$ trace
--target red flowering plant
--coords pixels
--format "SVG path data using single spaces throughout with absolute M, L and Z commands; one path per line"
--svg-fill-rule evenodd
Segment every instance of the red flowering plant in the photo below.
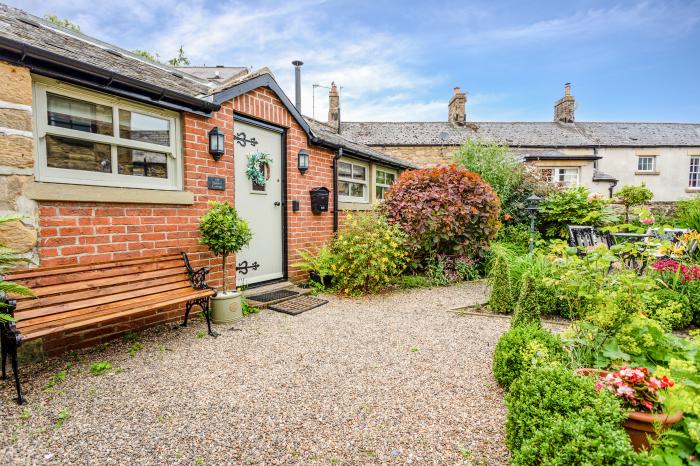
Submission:
M 655 271 L 659 273 L 666 279 L 672 279 L 679 280 L 682 284 L 696 280 L 700 280 L 700 266 L 696 265 L 687 265 L 679 262 L 673 259 L 660 259 L 655 262 L 652 267 Z
M 663 391 L 675 384 L 665 376 L 659 378 L 652 376 L 648 369 L 642 367 L 630 368 L 625 366 L 615 372 L 609 373 L 596 382 L 595 387 L 596 391 L 608 390 L 615 396 L 621 399 L 625 407 L 638 411 L 654 413 L 661 411 L 663 400 Z

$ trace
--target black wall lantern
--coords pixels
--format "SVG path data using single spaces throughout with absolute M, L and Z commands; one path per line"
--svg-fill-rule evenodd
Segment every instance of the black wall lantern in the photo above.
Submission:
M 224 133 L 221 132 L 218 127 L 214 127 L 208 134 L 209 138 L 209 152 L 212 156 L 215 161 L 219 161 L 224 154 Z
M 302 175 L 308 170 L 309 166 L 309 154 L 303 149 L 299 151 L 298 156 L 298 161 L 297 165 L 299 170 Z

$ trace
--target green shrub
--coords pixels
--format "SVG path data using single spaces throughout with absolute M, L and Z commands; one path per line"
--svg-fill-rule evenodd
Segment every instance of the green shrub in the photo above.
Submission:
M 403 275 L 397 278 L 397 283 L 401 289 L 427 288 L 431 286 L 431 281 L 424 276 L 420 275 Z
M 404 172 L 386 195 L 382 208 L 390 223 L 399 225 L 406 234 L 407 247 L 418 269 L 426 265 L 428 260 L 442 254 L 449 256 L 465 256 L 476 259 L 485 257 L 489 244 L 495 237 L 500 226 L 498 219 L 500 202 L 495 191 L 476 174 L 455 166 L 438 167 Z
M 547 426 L 534 432 L 532 436 L 523 442 L 521 448 L 514 452 L 511 462 L 511 466 L 556 465 L 565 466 L 583 464 L 587 465 L 632 466 L 647 464 L 646 456 L 636 455 L 631 447 L 628 435 L 620 426 L 606 422 L 602 423 L 596 416 L 583 416 L 573 415 L 568 417 L 558 417 Z
M 493 368 L 494 377 L 501 386 L 507 389 L 522 373 L 530 370 L 535 367 L 541 367 L 561 364 L 564 360 L 564 353 L 562 345 L 558 337 L 554 335 L 549 331 L 533 324 L 513 328 L 503 334 L 497 344 L 494 355 Z
M 327 278 L 332 278 L 334 275 L 334 267 L 336 267 L 336 258 L 331 249 L 330 245 L 323 245 L 314 253 L 307 250 L 300 251 L 301 261 L 294 264 L 294 266 L 317 276 L 319 288 L 323 288 L 323 284 Z
M 405 269 L 407 262 L 407 254 L 404 248 L 406 237 L 397 225 L 390 225 L 383 216 L 373 212 L 367 212 L 361 214 L 347 215 L 345 225 L 338 233 L 331 246 L 335 259 L 336 272 L 334 286 L 339 292 L 348 295 L 375 293 L 390 285 Z
M 510 282 L 509 263 L 507 255 L 509 254 L 507 250 L 500 245 L 493 245 L 492 253 L 488 277 L 491 289 L 489 301 L 489 307 L 491 311 L 503 314 L 509 314 L 513 312 L 514 306 L 513 295 Z
M 206 245 L 213 254 L 222 256 L 223 282 L 223 293 L 228 292 L 227 265 L 227 257 L 239 251 L 245 246 L 249 244 L 252 238 L 252 232 L 246 220 L 239 217 L 235 208 L 227 202 L 209 201 L 209 211 L 199 220 L 199 230 L 201 235 L 200 244 Z
M 425 275 L 431 283 L 437 286 L 446 286 L 460 281 L 469 280 L 474 280 L 479 278 L 479 272 L 477 263 L 469 257 L 463 256 L 453 256 L 439 255 L 429 261 L 425 271 Z
M 537 432 L 550 426 L 564 418 L 589 417 L 601 424 L 615 425 L 622 421 L 623 417 L 619 401 L 605 391 L 596 392 L 592 378 L 580 377 L 564 367 L 544 367 L 523 372 L 521 376 L 513 382 L 506 396 L 508 411 L 506 426 L 506 442 L 511 451 L 519 450 L 525 441 L 533 437 Z
M 567 225 L 580 225 L 601 226 L 611 222 L 616 219 L 609 209 L 608 205 L 610 201 L 594 195 L 590 195 L 587 188 L 582 186 L 556 192 L 547 197 L 541 204 L 537 219 L 539 228 L 547 238 L 568 238 Z
M 540 307 L 541 303 L 538 291 L 538 286 L 533 276 L 528 274 L 524 278 L 512 321 L 510 327 L 515 327 L 533 324 L 539 325 L 541 312 Z
M 640 186 L 627 185 L 621 188 L 616 194 L 617 199 L 625 208 L 625 223 L 629 223 L 629 212 L 632 207 L 646 204 L 652 200 L 653 196 L 652 191 L 647 188 L 643 182 Z
M 693 321 L 693 311 L 687 296 L 670 289 L 663 288 L 642 295 L 646 316 L 659 322 L 668 330 L 681 329 L 686 327 Z
M 515 253 L 522 255 L 529 253 L 530 231 L 530 225 L 525 223 L 521 223 L 519 224 L 514 224 L 506 225 L 497 233 L 497 241 L 502 244 L 506 245 Z M 535 230 L 534 235 L 534 241 L 536 245 L 541 241 L 541 236 L 539 232 Z
M 700 196 L 696 196 L 689 199 L 684 199 L 677 202 L 677 217 L 682 226 L 698 231 L 700 231 Z

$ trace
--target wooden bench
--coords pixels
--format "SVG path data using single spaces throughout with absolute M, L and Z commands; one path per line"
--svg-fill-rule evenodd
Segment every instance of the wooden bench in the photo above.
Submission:
M 2 347 L 2 378 L 6 378 L 6 358 L 10 357 L 14 374 L 18 403 L 23 403 L 17 366 L 17 349 L 22 342 L 61 332 L 97 326 L 104 322 L 139 314 L 144 314 L 167 306 L 185 303 L 185 317 L 182 325 L 186 326 L 190 310 L 197 305 L 205 313 L 209 335 L 217 336 L 212 330 L 208 312 L 210 299 L 217 291 L 206 284 L 207 266 L 194 271 L 186 255 L 182 253 L 154 258 L 143 258 L 90 264 L 26 269 L 5 275 L 4 280 L 21 284 L 32 289 L 36 296 L 13 299 L 5 297 L 6 308 L 2 311 L 14 316 L 15 322 L 0 324 L 0 343 Z

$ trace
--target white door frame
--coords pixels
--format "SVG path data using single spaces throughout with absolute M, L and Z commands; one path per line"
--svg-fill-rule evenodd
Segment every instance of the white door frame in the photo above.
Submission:
M 288 233 L 287 210 L 287 141 L 287 129 L 257 119 L 246 115 L 234 113 L 233 117 L 234 123 L 234 135 L 235 131 L 236 122 L 243 123 L 278 133 L 281 137 L 281 206 L 280 210 L 282 218 L 282 229 L 281 233 L 282 249 L 282 267 L 283 275 L 281 278 L 263 281 L 247 285 L 250 288 L 266 285 L 272 283 L 286 281 L 288 278 Z M 234 162 L 234 173 L 231 174 L 235 182 L 235 174 L 236 166 Z M 235 192 L 235 184 L 234 185 L 234 194 Z

